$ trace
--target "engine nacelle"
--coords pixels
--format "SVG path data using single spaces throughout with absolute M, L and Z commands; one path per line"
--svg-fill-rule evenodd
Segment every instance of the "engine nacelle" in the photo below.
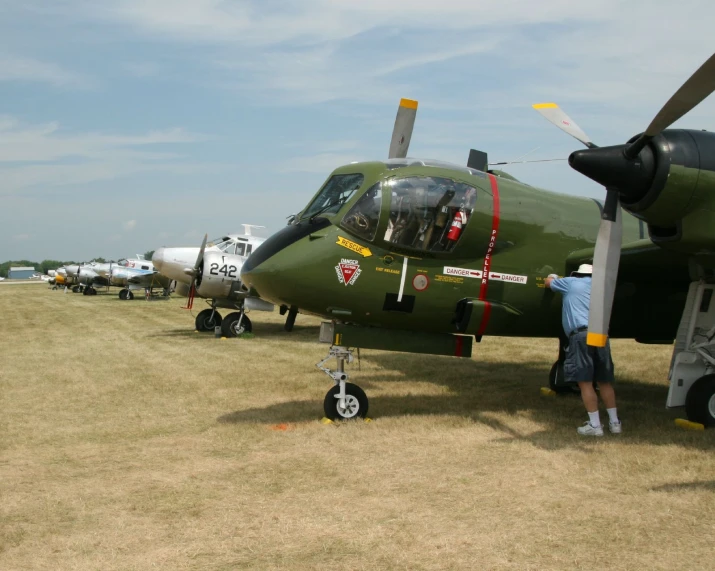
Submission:
M 220 252 L 209 251 L 205 253 L 196 283 L 196 291 L 199 296 L 206 298 L 224 298 L 232 300 L 240 299 L 246 297 L 246 292 L 242 290 L 240 277 L 240 273 L 244 258 L 237 255 L 227 255 Z
M 185 283 L 181 282 L 176 282 L 174 293 L 182 297 L 188 297 L 190 292 L 190 284 Z
M 120 266 L 112 267 L 111 274 L 111 280 L 113 285 L 118 286 L 126 286 L 128 282 L 129 273 L 125 268 Z
M 629 145 L 620 145 L 576 151 L 568 159 L 572 167 L 607 188 L 617 190 L 623 207 L 637 217 L 648 223 L 650 237 L 656 242 L 672 242 L 674 248 L 688 252 L 703 251 L 715 252 L 715 234 L 711 231 L 715 221 L 715 133 L 690 130 L 665 130 L 648 142 L 635 159 L 629 159 L 624 155 Z
M 648 186 L 635 191 L 623 188 L 621 198 L 624 207 L 653 226 L 664 228 L 671 227 L 695 209 L 703 206 L 706 201 L 715 204 L 715 134 L 704 131 L 682 130 L 667 130 L 655 137 L 641 153 L 642 163 L 652 162 L 648 169 L 652 177 Z

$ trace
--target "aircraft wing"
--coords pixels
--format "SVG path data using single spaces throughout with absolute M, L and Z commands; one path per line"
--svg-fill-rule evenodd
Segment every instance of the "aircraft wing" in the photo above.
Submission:
M 155 270 L 145 270 L 135 269 L 130 271 L 131 275 L 126 279 L 129 284 L 145 287 L 155 287 L 159 286 L 164 287 L 168 287 L 168 279 Z
M 690 282 L 688 256 L 660 247 L 647 238 L 624 244 L 621 249 L 620 261 L 618 273 L 618 282 L 633 281 L 639 282 L 650 281 L 653 285 L 667 283 L 682 283 L 685 292 Z M 566 275 L 575 270 L 582 263 L 592 263 L 595 248 L 588 248 L 573 252 L 566 260 Z

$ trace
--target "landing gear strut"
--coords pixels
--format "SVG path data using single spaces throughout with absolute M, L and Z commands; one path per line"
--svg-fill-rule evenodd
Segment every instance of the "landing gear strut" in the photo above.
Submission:
M 344 370 L 345 362 L 350 363 L 354 360 L 352 350 L 337 346 L 332 346 L 327 357 L 315 365 L 330 377 L 336 385 L 327 392 L 324 402 L 324 415 L 331 420 L 347 420 L 366 417 L 368 410 L 368 398 L 362 389 L 357 385 L 347 382 L 349 376 Z M 332 370 L 324 366 L 327 361 L 334 357 L 337 361 L 337 370 Z

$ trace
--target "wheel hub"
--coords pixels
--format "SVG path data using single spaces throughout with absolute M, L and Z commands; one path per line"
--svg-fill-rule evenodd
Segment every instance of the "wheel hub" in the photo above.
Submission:
M 711 418 L 715 419 L 715 394 L 713 394 L 710 398 L 708 402 L 708 411 L 711 417 Z
M 341 407 L 339 398 L 337 405 L 337 411 L 340 416 L 347 419 L 354 418 L 358 414 L 360 407 L 358 399 L 352 395 L 346 395 L 344 402 L 344 407 Z

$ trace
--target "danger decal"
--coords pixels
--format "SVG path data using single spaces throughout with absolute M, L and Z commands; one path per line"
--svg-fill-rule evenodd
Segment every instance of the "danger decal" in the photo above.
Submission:
M 483 274 L 482 271 L 473 269 L 453 267 L 445 266 L 443 269 L 443 274 L 445 275 L 463 277 L 481 279 Z
M 507 282 L 511 283 L 526 284 L 527 282 L 527 276 L 507 274 L 503 273 L 491 272 L 489 274 L 489 280 Z
M 525 284 L 527 283 L 527 276 L 509 274 L 498 272 L 487 272 L 485 275 L 485 271 L 466 268 L 451 267 L 445 266 L 443 269 L 443 273 L 447 276 L 453 276 L 463 278 L 471 278 L 480 279 L 484 282 L 488 281 L 483 277 L 487 275 L 489 281 L 501 281 L 510 283 Z
M 340 263 L 335 268 L 338 280 L 338 281 L 346 286 L 355 284 L 362 271 L 357 260 L 346 259 L 342 259 Z

